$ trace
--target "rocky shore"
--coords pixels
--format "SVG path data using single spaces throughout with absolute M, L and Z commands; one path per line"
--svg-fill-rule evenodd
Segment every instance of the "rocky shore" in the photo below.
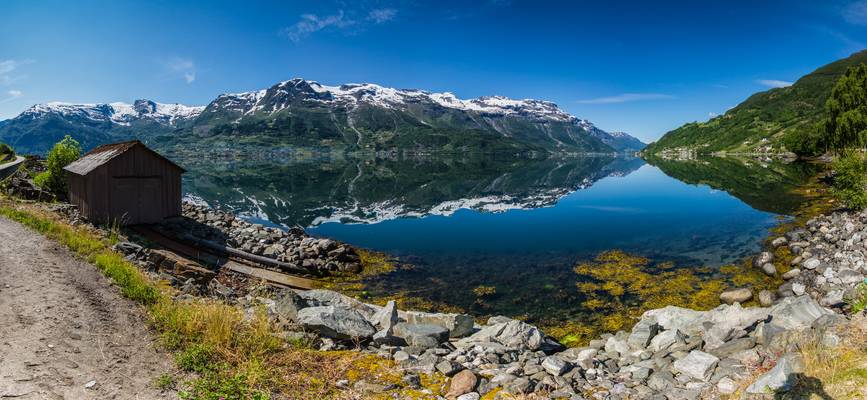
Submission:
M 788 246 L 794 268 L 782 275 L 784 282 L 776 292 L 758 292 L 762 307 L 742 307 L 740 303 L 753 297 L 752 289 L 742 288 L 720 295 L 725 304 L 706 312 L 671 306 L 645 312 L 631 330 L 604 335 L 583 347 L 567 349 L 533 325 L 499 315 L 478 324 L 471 315 L 428 313 L 397 309 L 394 302 L 379 307 L 329 290 L 268 289 L 248 292 L 243 296 L 227 296 L 217 281 L 198 293 L 227 298 L 252 312 L 263 305 L 286 338 L 311 343 L 321 350 L 359 349 L 394 361 L 404 372 L 402 386 L 419 387 L 419 375 L 439 373 L 449 377 L 445 398 L 465 400 L 521 394 L 545 398 L 588 399 L 679 399 L 726 398 L 735 393 L 759 398 L 791 390 L 804 364 L 797 347 L 806 338 L 831 349 L 841 342 L 836 329 L 852 322 L 852 306 L 865 292 L 864 276 L 867 271 L 867 213 L 834 213 L 809 220 L 805 228 L 795 229 L 770 241 L 771 248 L 755 257 L 754 266 L 773 276 L 773 249 Z M 299 229 L 287 232 L 251 224 L 229 214 L 185 204 L 184 211 L 189 222 L 177 222 L 174 229 L 208 240 L 224 241 L 252 253 L 296 263 L 315 259 L 305 265 L 317 268 L 339 260 L 336 255 L 349 253 L 351 248 L 326 239 L 309 238 Z M 388 382 L 336 382 L 351 391 L 373 394 L 386 393 L 396 386 Z M 141 251 L 132 247 L 130 257 L 141 256 Z
M 183 217 L 172 219 L 163 224 L 163 228 L 168 230 L 171 235 L 184 239 L 197 239 L 237 249 L 241 251 L 287 263 L 301 268 L 314 275 L 328 275 L 336 273 L 358 273 L 362 268 L 360 258 L 356 250 L 347 244 L 329 239 L 311 237 L 300 228 L 285 230 L 251 223 L 230 213 L 187 202 L 182 205 Z

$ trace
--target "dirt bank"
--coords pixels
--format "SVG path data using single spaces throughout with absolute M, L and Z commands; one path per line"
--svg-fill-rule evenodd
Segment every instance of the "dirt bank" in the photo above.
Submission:
M 173 368 L 170 356 L 155 349 L 153 335 L 147 331 L 141 307 L 120 296 L 116 288 L 90 264 L 78 260 L 62 246 L 0 216 L 0 398 L 43 399 L 143 399 L 176 398 L 174 394 L 161 392 L 153 386 L 156 379 Z

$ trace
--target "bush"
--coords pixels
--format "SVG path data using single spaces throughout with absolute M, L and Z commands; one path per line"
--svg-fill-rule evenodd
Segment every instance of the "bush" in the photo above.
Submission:
M 865 192 L 865 186 L 867 186 L 867 161 L 862 153 L 850 152 L 836 160 L 833 164 L 833 168 L 835 172 L 832 190 L 834 195 L 849 207 L 856 210 L 860 210 L 867 207 L 867 192 Z
M 823 133 L 822 128 L 817 127 L 813 129 L 798 129 L 788 132 L 783 138 L 783 143 L 786 148 L 800 157 L 813 157 L 822 155 L 825 151 L 827 147 Z
M 80 144 L 70 136 L 66 135 L 64 139 L 54 145 L 47 155 L 47 170 L 34 178 L 34 183 L 42 188 L 54 193 L 65 193 L 67 189 L 67 184 L 63 168 L 79 158 L 82 150 Z

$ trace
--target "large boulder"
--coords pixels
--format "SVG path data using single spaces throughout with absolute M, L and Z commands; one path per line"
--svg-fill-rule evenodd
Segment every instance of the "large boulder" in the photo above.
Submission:
M 441 313 L 430 313 L 415 311 L 399 311 L 398 316 L 403 320 L 412 324 L 424 324 L 437 325 L 448 329 L 450 338 L 458 338 L 467 336 L 473 332 L 474 321 L 473 317 L 467 314 Z
M 538 350 L 542 348 L 545 342 L 544 335 L 536 327 L 517 320 L 511 320 L 485 327 L 472 335 L 462 339 L 457 342 L 457 347 L 470 347 L 476 344 L 491 343 L 499 344 L 508 348 L 520 350 Z
M 297 314 L 297 322 L 305 328 L 319 332 L 321 335 L 337 339 L 366 339 L 372 337 L 376 332 L 375 328 L 358 312 L 353 309 L 349 308 L 334 306 L 318 306 L 301 309 Z
M 425 348 L 432 348 L 448 340 L 449 331 L 445 328 L 438 325 L 426 324 L 399 323 L 394 326 L 393 332 L 394 336 L 404 339 L 410 345 Z
M 812 297 L 806 296 L 791 297 L 785 298 L 770 309 L 771 322 L 787 330 L 794 329 L 798 330 L 809 328 L 814 321 L 824 315 L 834 314 L 834 312 L 819 305 Z
M 336 306 L 336 307 L 353 309 L 369 321 L 373 320 L 375 315 L 379 311 L 381 307 L 365 303 L 355 299 L 333 291 L 322 289 L 312 289 L 314 290 L 301 291 L 297 292 L 299 296 L 303 298 L 310 306 Z
M 279 319 L 285 322 L 297 322 L 297 315 L 300 310 L 309 306 L 306 300 L 305 300 L 294 291 L 289 289 L 287 289 L 280 292 L 275 296 L 273 308 L 275 313 Z

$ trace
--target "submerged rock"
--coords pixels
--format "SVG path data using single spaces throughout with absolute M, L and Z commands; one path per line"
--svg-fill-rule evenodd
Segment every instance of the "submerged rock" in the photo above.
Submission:
M 739 288 L 722 292 L 719 297 L 722 302 L 728 304 L 732 304 L 736 302 L 741 303 L 748 301 L 753 297 L 753 293 L 751 289 L 747 288 Z

